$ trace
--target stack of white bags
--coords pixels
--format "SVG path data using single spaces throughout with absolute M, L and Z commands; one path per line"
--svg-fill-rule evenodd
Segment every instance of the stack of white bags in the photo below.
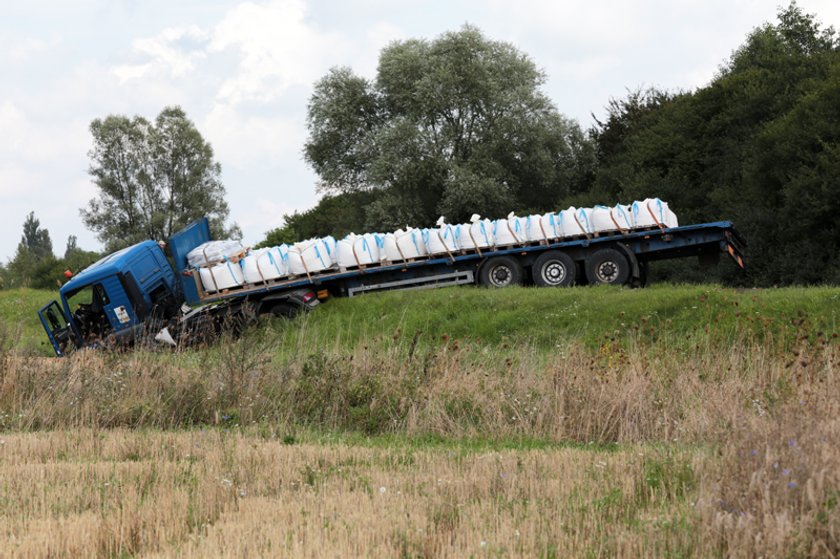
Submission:
M 199 246 L 187 255 L 188 263 L 197 270 L 205 291 L 211 293 L 248 284 L 256 284 L 293 276 L 308 276 L 337 268 L 342 269 L 363 268 L 371 264 L 404 262 L 429 256 L 451 256 L 456 251 L 501 248 L 537 242 L 556 242 L 561 239 L 657 227 L 670 228 L 678 226 L 678 219 L 665 202 L 654 198 L 613 207 L 571 208 L 556 212 L 519 217 L 512 212 L 505 219 L 489 220 L 474 214 L 468 224 L 447 224 L 442 216 L 434 228 L 426 229 L 407 228 L 384 234 L 377 233 L 351 234 L 338 241 L 330 236 L 249 251 L 237 241 L 212 241 Z

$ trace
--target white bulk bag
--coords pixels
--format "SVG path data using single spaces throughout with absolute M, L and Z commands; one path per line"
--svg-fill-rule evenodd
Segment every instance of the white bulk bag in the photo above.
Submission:
M 258 264 L 258 260 L 261 255 L 267 252 L 267 248 L 250 250 L 249 253 L 239 262 L 243 271 L 244 279 L 245 283 L 255 283 L 264 281 L 264 278 L 260 274 L 260 270 Z
M 203 267 L 199 269 L 200 278 L 205 291 L 210 293 L 243 285 L 244 281 L 244 277 L 242 269 L 239 264 L 225 260 L 218 264 L 208 267 Z
M 241 261 L 242 265 L 245 282 L 250 283 L 255 283 L 277 279 L 288 275 L 287 250 L 286 244 L 281 247 L 277 247 L 265 248 L 252 251 Z
M 288 264 L 290 273 L 296 275 L 320 272 L 329 268 L 333 265 L 333 261 L 324 244 L 317 239 L 312 239 L 296 243 L 288 250 Z
M 578 208 L 575 214 L 575 219 L 579 227 L 584 234 L 590 234 L 594 232 L 592 224 L 592 208 Z
M 547 241 L 549 238 L 548 234 L 543 230 L 542 223 L 542 216 L 535 214 L 528 216 L 525 220 L 526 239 L 531 242 L 542 241 Z
M 364 235 L 369 239 L 373 241 L 376 247 L 374 252 L 376 257 L 376 261 L 379 262 L 385 260 L 384 245 L 385 235 L 380 233 L 372 233 Z
M 676 215 L 670 210 L 667 203 L 662 201 L 658 198 L 655 198 L 642 201 L 635 201 L 632 205 L 632 217 L 635 227 L 639 228 L 644 227 L 662 226 L 667 227 L 677 227 L 678 223 Z
M 475 246 L 470 237 L 470 224 L 468 223 L 453 225 L 455 232 L 455 239 L 456 245 L 463 249 L 474 249 Z
M 396 240 L 395 233 L 388 233 L 384 235 L 383 241 L 383 245 L 380 256 L 383 261 L 397 262 L 404 260 L 403 256 L 400 253 Z M 402 233 L 402 230 L 398 231 Z
M 627 230 L 633 229 L 634 225 L 632 217 L 632 211 L 631 207 L 620 204 L 615 204 L 617 205 L 610 209 L 611 218 L 615 221 L 619 229 L 626 231 Z
M 553 240 L 564 236 L 562 225 L 562 218 L 560 213 L 549 212 L 540 216 L 539 225 L 541 229 L 541 232 L 547 240 Z
M 318 240 L 321 242 L 327 252 L 330 256 L 334 263 L 336 259 L 336 240 L 333 236 L 329 235 L 330 236 L 323 237 Z
M 405 231 L 401 230 L 395 231 L 394 236 L 399 254 L 406 259 L 422 257 L 428 254 L 421 229 L 407 228 Z
M 664 202 L 661 202 L 663 207 L 663 215 L 664 223 L 666 227 L 673 228 L 679 226 L 678 218 L 674 212 L 670 210 L 668 203 Z
M 379 248 L 374 236 L 370 234 L 360 235 L 351 234 L 337 242 L 336 249 L 338 265 L 344 268 L 370 264 L 380 260 Z
M 514 212 L 511 212 L 506 219 L 499 219 L 494 222 L 494 237 L 496 246 L 505 246 L 515 244 L 521 244 L 527 240 L 524 220 L 515 216 Z
M 204 266 L 222 261 L 226 258 L 231 258 L 245 252 L 245 248 L 240 241 L 232 240 L 219 240 L 206 242 L 191 250 L 187 255 L 188 264 L 193 267 L 197 267 Z
M 432 255 L 457 251 L 458 247 L 456 237 L 456 231 L 453 226 L 444 222 L 444 218 L 440 217 L 437 222 L 438 228 L 429 229 L 427 235 L 423 236 L 426 243 L 428 253 Z
M 575 236 L 586 234 L 587 232 L 583 225 L 580 222 L 577 215 L 578 211 L 576 207 L 572 206 L 558 213 L 559 219 L 558 219 L 562 228 L 564 237 Z
M 350 233 L 345 237 L 337 241 L 336 248 L 336 261 L 339 266 L 344 268 L 358 265 L 357 264 L 353 256 L 353 244 L 357 237 L 354 233 Z
M 599 232 L 614 231 L 618 229 L 617 225 L 613 220 L 611 215 L 610 208 L 602 205 L 597 205 L 593 207 L 589 213 L 590 221 L 592 232 Z
M 485 248 L 494 246 L 493 229 L 493 223 L 488 219 L 481 220 L 479 214 L 473 214 L 469 224 L 462 224 L 456 227 L 456 235 L 458 246 L 464 249 Z

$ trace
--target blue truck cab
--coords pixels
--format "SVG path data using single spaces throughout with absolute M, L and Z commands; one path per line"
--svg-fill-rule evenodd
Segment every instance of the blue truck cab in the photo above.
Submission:
M 180 284 L 161 247 L 149 239 L 106 256 L 82 271 L 60 288 L 60 304 L 55 300 L 40 309 L 39 316 L 56 354 L 60 356 L 73 349 L 133 338 L 148 319 L 156 314 L 162 317 L 177 312 L 182 298 Z

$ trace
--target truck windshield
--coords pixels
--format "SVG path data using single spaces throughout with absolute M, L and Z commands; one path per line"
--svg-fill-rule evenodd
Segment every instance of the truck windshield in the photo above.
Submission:
M 106 307 L 110 302 L 107 293 L 102 285 L 98 283 L 83 287 L 73 292 L 67 294 L 66 298 L 69 309 L 81 332 L 85 344 L 93 343 L 104 338 L 111 331 L 111 326 L 105 311 Z

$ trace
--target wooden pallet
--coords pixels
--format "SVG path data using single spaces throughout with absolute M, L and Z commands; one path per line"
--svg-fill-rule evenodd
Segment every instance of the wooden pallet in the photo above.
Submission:
M 338 271 L 342 273 L 354 271 L 364 271 L 371 268 L 381 266 L 381 263 L 372 263 L 370 264 L 363 264 L 351 266 L 344 267 L 340 266 L 338 267 Z

